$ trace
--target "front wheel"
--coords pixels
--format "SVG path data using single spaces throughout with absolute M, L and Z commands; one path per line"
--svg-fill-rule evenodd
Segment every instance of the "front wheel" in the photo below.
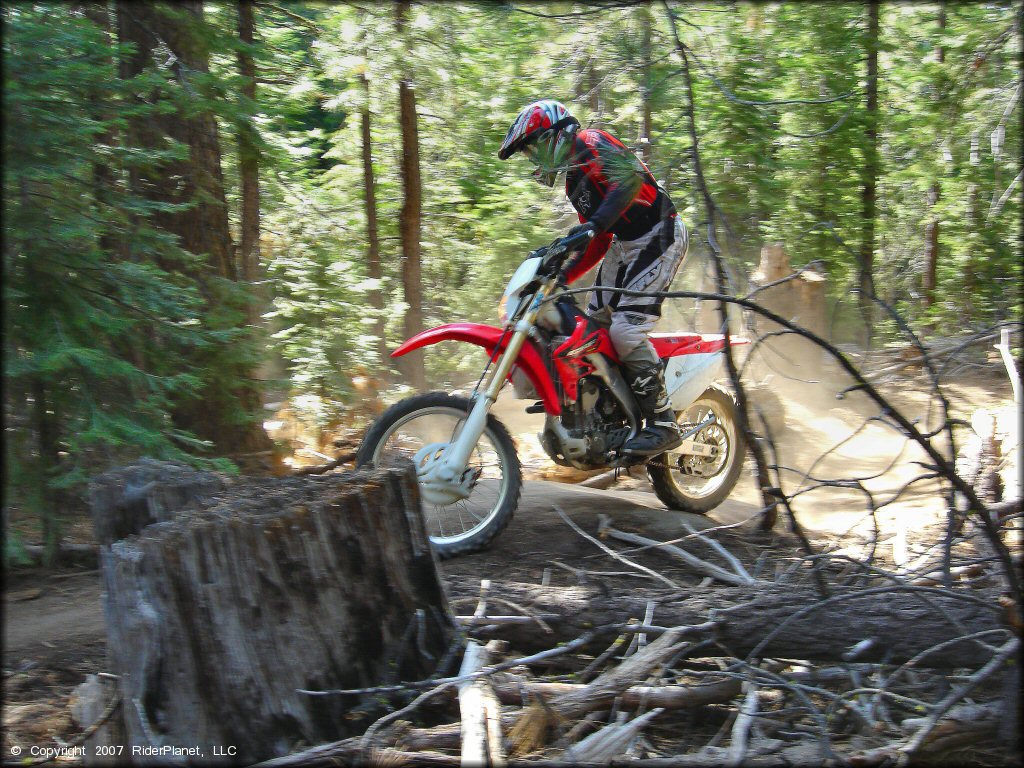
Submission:
M 657 497 L 669 508 L 703 514 L 715 508 L 727 498 L 735 486 L 743 467 L 746 445 L 736 421 L 736 402 L 730 394 L 716 386 L 711 386 L 686 409 L 676 416 L 681 429 L 686 432 L 706 421 L 713 413 L 715 421 L 689 438 L 695 445 L 695 452 L 671 451 L 654 458 L 648 465 L 648 474 Z
M 508 525 L 518 504 L 522 482 L 521 467 L 513 441 L 506 428 L 493 415 L 488 415 L 486 427 L 471 455 L 465 471 L 467 496 L 451 503 L 430 503 L 424 498 L 421 504 L 428 535 L 439 556 L 445 558 L 484 549 Z M 388 455 L 400 455 L 419 463 L 417 474 L 421 475 L 424 464 L 437 450 L 453 441 L 464 424 L 472 405 L 471 400 L 438 392 L 415 396 L 399 402 L 383 413 L 367 432 L 357 452 L 357 465 L 376 464 Z

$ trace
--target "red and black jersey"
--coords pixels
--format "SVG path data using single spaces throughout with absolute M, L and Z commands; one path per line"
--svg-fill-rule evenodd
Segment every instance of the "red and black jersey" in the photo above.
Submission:
M 581 221 L 594 223 L 598 234 L 575 266 L 567 276 L 571 282 L 594 266 L 603 256 L 614 235 L 623 241 L 634 241 L 646 234 L 662 220 L 674 217 L 676 213 L 673 203 L 641 160 L 612 135 L 600 129 L 585 129 L 577 132 L 566 178 L 566 193 Z

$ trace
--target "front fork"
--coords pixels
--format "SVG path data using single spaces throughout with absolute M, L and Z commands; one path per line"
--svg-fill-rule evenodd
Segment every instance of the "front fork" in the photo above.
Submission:
M 433 489 L 433 494 L 438 497 L 453 497 L 448 503 L 469 497 L 473 478 L 469 478 L 466 471 L 469 458 L 484 432 L 489 411 L 505 383 L 534 324 L 541 304 L 554 283 L 552 279 L 543 284 L 536 294 L 529 308 L 515 325 L 510 340 L 482 387 L 474 397 L 472 409 L 457 436 L 441 450 L 434 454 L 435 458 L 424 463 L 419 462 L 421 485 Z

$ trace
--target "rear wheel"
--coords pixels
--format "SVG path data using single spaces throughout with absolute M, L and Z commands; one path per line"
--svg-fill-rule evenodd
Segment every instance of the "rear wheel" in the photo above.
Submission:
M 485 548 L 509 523 L 517 506 L 521 490 L 521 468 L 514 443 L 506 428 L 490 414 L 483 434 L 472 452 L 466 470 L 468 497 L 446 504 L 420 500 L 427 532 L 439 556 L 446 557 L 473 552 Z M 389 408 L 368 430 L 357 453 L 357 465 L 376 464 L 388 456 L 403 456 L 413 461 L 419 474 L 431 459 L 456 437 L 464 424 L 472 405 L 471 400 L 438 392 L 410 397 Z
M 648 473 L 657 497 L 669 508 L 703 514 L 715 508 L 727 498 L 735 486 L 743 467 L 746 445 L 736 421 L 736 403 L 731 394 L 716 386 L 711 386 L 685 410 L 677 414 L 677 420 L 684 433 L 704 422 L 713 414 L 714 422 L 689 438 L 700 453 L 686 453 L 671 451 L 654 458 L 648 465 Z

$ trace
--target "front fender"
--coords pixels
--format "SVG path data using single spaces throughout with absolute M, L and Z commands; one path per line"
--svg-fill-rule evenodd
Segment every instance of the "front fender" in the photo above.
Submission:
M 391 357 L 399 357 L 417 349 L 444 341 L 460 341 L 483 347 L 490 356 L 499 346 L 503 333 L 502 329 L 483 324 L 471 323 L 454 323 L 440 326 L 421 332 L 406 341 L 391 353 Z M 521 368 L 539 395 L 547 413 L 556 416 L 562 412 L 555 389 L 540 352 L 532 339 L 527 339 L 520 352 L 514 366 Z M 502 343 L 501 350 L 506 346 Z

